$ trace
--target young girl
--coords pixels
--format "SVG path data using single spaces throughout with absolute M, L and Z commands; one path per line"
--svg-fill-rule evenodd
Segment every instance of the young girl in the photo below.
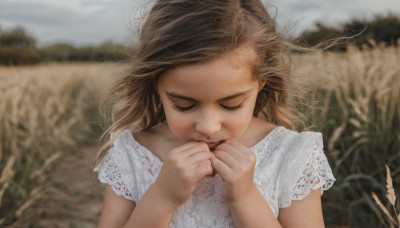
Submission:
M 141 30 L 139 47 L 133 63 L 133 70 L 114 87 L 112 94 L 116 103 L 113 113 L 113 123 L 108 132 L 111 137 L 99 154 L 99 162 L 96 168 L 99 180 L 105 184 L 104 201 L 98 227 L 174 227 L 178 228 L 205 227 L 324 227 L 321 205 L 321 193 L 331 187 L 335 180 L 323 151 L 321 133 L 292 131 L 294 117 L 287 104 L 290 81 L 290 68 L 283 60 L 283 48 L 289 46 L 276 31 L 275 24 L 259 0 L 157 0 L 152 8 Z

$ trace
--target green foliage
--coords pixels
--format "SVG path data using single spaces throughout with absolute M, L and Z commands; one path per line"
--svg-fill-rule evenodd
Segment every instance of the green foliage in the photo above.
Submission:
M 377 48 L 366 51 L 358 51 L 354 49 L 346 53 L 321 53 L 308 60 L 309 70 L 307 75 L 315 80 L 323 80 L 324 82 L 315 92 L 311 93 L 310 100 L 319 100 L 322 107 L 318 109 L 308 109 L 304 110 L 309 119 L 309 125 L 315 126 L 317 130 L 323 132 L 325 152 L 328 158 L 334 174 L 337 180 L 331 189 L 324 194 L 323 201 L 325 220 L 328 227 L 389 227 L 389 221 L 380 211 L 371 196 L 371 192 L 377 192 L 381 199 L 385 192 L 386 186 L 385 164 L 388 164 L 393 172 L 393 179 L 395 187 L 400 185 L 400 69 L 400 47 L 383 49 Z
M 17 27 L 12 29 L 6 30 L 0 30 L 0 64 L 12 65 L 31 64 L 36 63 L 40 61 L 40 56 L 37 48 L 35 39 L 22 27 Z
M 127 58 L 127 56 L 124 52 L 125 47 L 119 44 L 115 44 L 111 42 L 107 42 L 97 46 L 86 46 L 78 48 L 66 43 L 60 43 L 47 46 L 40 49 L 41 56 L 44 61 L 69 62 L 94 62 L 115 61 L 119 61 L 123 60 Z
M 341 36 L 341 32 L 339 29 L 327 26 L 319 22 L 315 23 L 316 29 L 312 31 L 305 31 L 301 36 L 301 38 L 305 41 L 307 45 L 311 45 L 313 46 L 318 45 L 321 41 L 331 39 L 337 38 Z
M 374 41 L 379 44 L 381 43 L 390 46 L 397 45 L 397 40 L 400 39 L 400 16 L 390 13 L 387 15 L 376 15 L 372 20 L 359 19 L 355 18 L 348 22 L 342 24 L 337 27 L 333 27 L 325 25 L 320 22 L 316 23 L 316 29 L 306 31 L 300 36 L 305 43 L 311 45 L 316 45 L 324 41 L 341 37 L 351 37 L 350 42 L 354 43 L 356 46 L 361 47 L 366 45 L 370 47 L 372 46 L 371 41 Z M 336 46 L 330 49 L 339 50 L 345 50 L 345 47 L 341 46 Z
M 31 47 L 36 45 L 36 41 L 35 40 L 24 28 L 20 27 L 18 27 L 8 30 L 0 30 L 0 45 L 3 46 L 19 47 L 20 48 Z
M 119 61 L 127 59 L 128 55 L 126 52 L 126 47 L 120 44 L 116 44 L 111 42 L 106 42 L 97 46 L 92 46 L 76 47 L 67 43 L 58 43 L 39 48 L 37 47 L 35 38 L 22 27 L 10 28 L 12 29 L 2 30 L 0 28 L 0 65 L 20 65 L 33 64 L 41 62 L 94 62 L 115 61 Z
M 69 61 L 71 56 L 74 51 L 75 53 L 75 47 L 67 43 L 58 43 L 41 48 L 40 51 L 42 57 L 45 61 L 49 61 L 64 62 Z

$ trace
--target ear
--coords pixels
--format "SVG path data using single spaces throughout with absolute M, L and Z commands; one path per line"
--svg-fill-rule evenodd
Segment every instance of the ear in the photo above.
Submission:
M 264 87 L 267 82 L 268 81 L 264 78 L 261 78 L 257 81 L 259 81 L 259 90 L 257 91 L 261 91 Z

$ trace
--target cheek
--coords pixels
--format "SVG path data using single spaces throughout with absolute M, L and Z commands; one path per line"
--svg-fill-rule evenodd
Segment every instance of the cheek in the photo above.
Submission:
M 253 106 L 249 107 L 247 107 L 243 110 L 241 110 L 238 114 L 226 119 L 225 126 L 227 130 L 231 133 L 232 137 L 237 138 L 241 136 L 247 129 L 252 119 L 253 115 Z
M 192 123 L 187 117 L 185 118 L 181 115 L 178 114 L 172 110 L 168 110 L 170 111 L 165 111 L 166 119 L 167 122 L 169 127 L 173 134 L 180 138 L 185 138 L 185 136 L 187 136 L 190 131 L 192 127 Z

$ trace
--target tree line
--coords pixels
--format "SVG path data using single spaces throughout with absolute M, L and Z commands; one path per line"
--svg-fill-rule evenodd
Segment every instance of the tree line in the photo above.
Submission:
M 0 64 L 7 65 L 11 65 L 34 64 L 42 62 L 83 62 L 118 61 L 127 59 L 127 48 L 120 44 L 109 42 L 96 46 L 90 46 L 76 47 L 67 43 L 58 43 L 42 47 L 37 47 L 35 38 L 22 27 L 18 27 L 9 29 L 0 29 Z M 360 19 L 354 18 L 349 21 L 336 26 L 330 26 L 317 21 L 314 29 L 304 31 L 298 38 L 302 44 L 314 46 L 328 40 L 346 37 L 352 37 L 344 40 L 348 41 L 340 45 L 336 45 L 329 50 L 344 51 L 349 42 L 361 48 L 364 46 L 372 46 L 376 43 L 388 46 L 399 45 L 400 33 L 400 17 L 392 13 L 385 15 L 377 15 L 371 19 Z
M 336 26 L 330 26 L 318 21 L 315 25 L 315 29 L 304 31 L 299 38 L 300 42 L 307 45 L 314 46 L 320 44 L 321 42 L 343 38 L 348 41 L 338 45 L 334 45 L 330 50 L 342 51 L 346 50 L 346 46 L 350 43 L 360 48 L 367 47 L 371 47 L 375 45 L 394 46 L 400 45 L 400 16 L 393 13 L 389 13 L 386 15 L 375 15 L 371 20 L 354 18 L 349 21 Z
M 67 43 L 58 43 L 40 47 L 37 46 L 36 39 L 22 27 L 14 27 L 16 28 L 4 29 L 0 29 L 0 64 L 5 65 L 16 65 L 35 64 L 43 62 L 91 62 L 114 61 L 119 61 L 127 58 L 126 49 L 123 45 L 110 42 L 106 42 L 96 46 L 89 46 L 75 47 L 74 45 Z

